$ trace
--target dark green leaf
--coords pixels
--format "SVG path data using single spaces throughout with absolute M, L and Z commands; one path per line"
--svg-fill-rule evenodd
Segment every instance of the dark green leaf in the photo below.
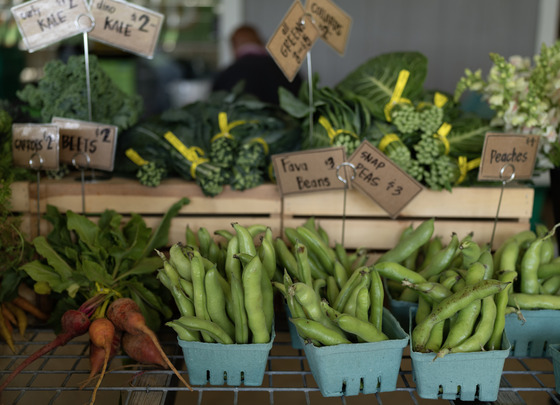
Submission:
M 14 269 L 8 269 L 2 273 L 2 281 L 0 285 L 0 302 L 4 302 L 13 300 L 18 294 L 18 287 L 21 282 L 25 277 L 25 273 Z
M 134 291 L 131 291 L 130 295 L 133 300 L 137 303 L 145 319 L 146 325 L 152 330 L 157 332 L 161 326 L 161 318 L 158 312 L 145 303 L 138 293 Z
M 162 267 L 162 261 L 160 257 L 155 256 L 151 256 L 142 259 L 136 263 L 135 263 L 133 267 L 129 269 L 126 273 L 122 273 L 118 278 L 119 279 L 126 277 L 137 275 L 142 275 L 154 273 L 158 269 Z
M 103 266 L 96 262 L 89 260 L 84 260 L 82 263 L 81 270 L 83 274 L 88 280 L 99 283 L 104 286 L 111 286 L 113 283 L 113 279 L 107 272 Z
M 66 216 L 60 213 L 57 207 L 51 205 L 47 205 L 47 210 L 44 218 L 52 224 L 53 228 L 47 237 L 50 244 L 58 249 L 62 249 L 66 246 L 71 246 L 73 242 L 72 243 L 72 238 L 67 226 Z
M 48 242 L 46 238 L 42 236 L 38 236 L 33 240 L 33 244 L 36 250 L 39 254 L 47 259 L 47 261 L 54 271 L 63 279 L 67 279 L 72 277 L 73 269 L 54 249 Z
M 423 86 L 427 73 L 427 58 L 419 52 L 393 52 L 380 55 L 370 59 L 350 73 L 335 87 L 343 93 L 347 92 L 356 94 L 360 100 L 370 111 L 373 116 L 379 119 L 385 119 L 384 112 L 384 107 L 390 101 L 400 71 L 404 69 L 408 70 L 410 74 L 403 92 L 402 97 L 407 98 L 414 102 L 416 98 L 420 97 L 423 90 Z
M 27 263 L 20 267 L 21 270 L 25 271 L 25 273 L 35 281 L 39 282 L 40 281 L 46 282 L 50 286 L 52 290 L 59 293 L 63 291 L 70 285 L 74 282 L 70 279 L 63 279 L 49 266 L 43 264 L 38 261 L 33 261 L 28 263 Z
M 68 229 L 75 231 L 81 241 L 93 252 L 98 252 L 100 247 L 97 240 L 99 233 L 99 227 L 89 219 L 82 215 L 77 214 L 71 211 L 67 212 Z
M 144 250 L 144 256 L 150 255 L 154 250 L 162 247 L 167 245 L 168 241 L 170 227 L 172 218 L 176 216 L 182 207 L 190 203 L 190 201 L 188 198 L 184 197 L 174 204 L 172 205 L 163 218 L 161 222 L 154 233 L 153 233 Z

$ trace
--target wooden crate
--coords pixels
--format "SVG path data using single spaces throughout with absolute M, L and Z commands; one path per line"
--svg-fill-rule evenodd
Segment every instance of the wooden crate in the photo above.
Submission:
M 156 227 L 167 210 L 182 197 L 187 197 L 191 200 L 172 221 L 169 238 L 171 243 L 185 241 L 185 233 L 187 225 L 196 230 L 202 226 L 213 232 L 218 229 L 231 229 L 231 223 L 236 221 L 246 226 L 254 224 L 264 224 L 271 227 L 275 235 L 279 235 L 281 230 L 281 200 L 276 186 L 271 184 L 244 191 L 234 191 L 228 187 L 218 196 L 211 198 L 205 196 L 196 184 L 175 179 L 164 180 L 161 185 L 155 188 L 143 186 L 134 180 L 117 178 L 84 184 L 84 198 L 82 198 L 82 184 L 74 178 L 66 178 L 62 180 L 42 180 L 38 191 L 36 183 L 15 184 L 11 205 L 23 204 L 26 200 L 27 206 L 20 212 L 27 211 L 24 231 L 33 238 L 37 233 L 37 197 L 39 192 L 39 214 L 45 214 L 47 205 L 57 206 L 60 211 L 72 210 L 77 213 L 83 213 L 94 218 L 106 209 L 112 209 L 123 215 L 124 219 L 128 219 L 127 214 L 134 213 L 142 215 L 148 226 Z M 41 219 L 40 234 L 49 233 L 49 224 Z
M 169 207 L 182 197 L 188 197 L 191 201 L 172 222 L 169 242 L 184 241 L 187 224 L 194 230 L 204 226 L 212 232 L 218 229 L 229 229 L 231 222 L 237 221 L 245 225 L 260 223 L 270 226 L 276 236 L 281 234 L 284 227 L 293 227 L 301 224 L 312 215 L 334 240 L 341 241 L 344 198 L 343 191 L 318 192 L 281 197 L 277 187 L 272 184 L 265 184 L 253 189 L 240 192 L 226 188 L 223 193 L 213 198 L 204 196 L 197 184 L 169 178 L 156 188 L 145 187 L 130 179 L 114 178 L 109 180 L 85 184 L 85 214 L 94 216 L 107 209 L 113 209 L 125 216 L 133 212 L 141 214 L 149 226 L 155 227 Z M 423 190 L 402 212 L 397 219 L 391 219 L 384 210 L 358 190 L 349 190 L 347 194 L 344 244 L 349 248 L 365 247 L 371 250 L 384 251 L 395 245 L 402 230 L 411 223 L 415 226 L 427 218 L 436 217 L 435 234 L 447 239 L 454 231 L 461 237 L 472 231 L 477 242 L 484 243 L 490 242 L 501 188 L 478 187 L 474 188 L 455 188 L 452 192 Z M 525 187 L 509 187 L 504 190 L 499 220 L 495 232 L 494 247 L 499 246 L 506 237 L 522 230 L 529 229 L 533 206 L 534 189 Z M 47 204 L 55 205 L 62 211 L 71 210 L 78 213 L 82 213 L 82 198 L 81 183 L 72 177 L 61 180 L 42 180 L 40 186 L 39 214 L 44 214 Z M 25 233 L 34 237 L 37 233 L 37 183 L 17 182 L 13 184 L 12 208 L 23 215 L 23 229 Z M 41 233 L 46 234 L 49 230 L 47 222 L 41 221 Z
M 424 190 L 406 206 L 396 219 L 391 219 L 383 209 L 358 190 L 348 190 L 346 200 L 346 210 L 344 230 L 344 245 L 350 248 L 365 247 L 370 249 L 383 251 L 395 246 L 402 231 L 411 223 L 415 227 L 422 221 L 432 217 L 436 218 L 434 235 L 441 235 L 445 244 L 449 239 L 453 231 L 460 237 L 474 231 L 474 240 L 482 244 L 491 241 L 501 188 L 477 187 L 475 188 L 454 188 L 452 192 Z M 301 224 L 313 215 L 333 240 L 342 241 L 344 198 L 343 190 L 284 196 L 282 227 L 293 227 Z M 533 207 L 534 189 L 524 187 L 509 187 L 504 190 L 498 221 L 495 232 L 493 247 L 499 246 L 507 236 L 529 228 Z

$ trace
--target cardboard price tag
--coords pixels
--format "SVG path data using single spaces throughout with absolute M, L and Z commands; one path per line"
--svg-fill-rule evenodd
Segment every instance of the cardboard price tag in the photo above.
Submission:
M 344 55 L 352 23 L 352 18 L 343 10 L 330 0 L 314 0 L 306 2 L 306 13 L 310 15 L 314 24 L 318 27 L 321 39 L 323 40 L 337 52 L 341 55 Z
M 95 19 L 96 23 L 94 29 L 89 33 L 89 37 L 100 42 L 102 42 L 144 57 L 151 58 L 153 57 L 163 22 L 164 18 L 163 14 L 155 12 L 146 8 L 120 0 L 91 0 L 91 12 Z
M 11 8 L 11 12 L 22 36 L 23 41 L 28 51 L 33 52 L 52 44 L 73 36 L 77 34 L 89 31 L 93 25 L 93 18 L 89 11 L 87 4 L 84 0 L 32 0 L 13 7 Z
M 114 161 L 116 150 L 117 132 L 119 128 L 115 126 L 84 121 L 53 117 L 52 122 L 59 127 L 60 139 L 60 161 L 63 163 L 72 164 L 73 160 L 85 167 L 88 159 L 87 167 L 107 171 L 112 171 L 114 167 Z
M 28 168 L 38 170 L 55 170 L 59 168 L 59 133 L 57 125 L 47 124 L 12 124 L 12 152 L 14 165 L 18 167 Z
M 295 0 L 277 29 L 272 36 L 266 46 L 268 51 L 289 81 L 293 80 L 301 66 L 307 54 L 315 43 L 319 36 L 319 31 L 307 16 L 299 0 Z
M 497 181 L 508 180 L 514 172 L 514 178 L 522 180 L 530 179 L 533 175 L 534 168 L 539 147 L 540 135 L 502 134 L 504 133 L 487 133 L 485 139 L 481 159 L 481 163 L 479 169 L 478 180 L 483 181 Z
M 363 192 L 374 201 L 392 217 L 396 217 L 407 204 L 423 190 L 423 186 L 419 183 L 393 162 L 384 154 L 367 141 L 363 141 L 352 155 L 348 161 L 356 167 L 356 175 L 352 184 Z
M 345 161 L 345 152 L 343 147 L 328 148 L 289 153 L 278 154 L 271 156 L 275 172 L 276 180 L 282 195 L 291 194 L 339 189 L 343 189 L 346 185 L 337 177 L 337 167 Z M 343 179 L 347 179 L 342 171 L 340 175 Z

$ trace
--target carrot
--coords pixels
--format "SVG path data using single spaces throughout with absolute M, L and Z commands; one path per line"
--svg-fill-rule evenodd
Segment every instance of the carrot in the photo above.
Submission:
M 169 368 L 159 351 L 149 336 L 145 334 L 139 334 L 135 335 L 125 332 L 122 338 L 122 346 L 125 353 L 132 359 L 144 364 L 158 365 L 165 369 Z
M 68 310 L 62 315 L 61 322 L 62 331 L 56 336 L 54 340 L 40 348 L 29 356 L 12 371 L 0 386 L 0 391 L 1 393 L 15 377 L 30 364 L 45 354 L 58 347 L 66 344 L 75 337 L 85 334 L 88 330 L 90 323 L 89 316 L 85 313 L 79 310 Z
M 43 321 L 48 321 L 49 316 L 43 312 L 26 299 L 20 296 L 18 296 L 11 301 L 11 302 L 25 311 L 32 315 L 36 318 Z
M 6 302 L 5 304 L 8 309 L 14 314 L 17 320 L 18 327 L 19 333 L 22 338 L 24 337 L 27 326 L 28 320 L 24 310 L 10 302 Z
M 11 325 L 4 317 L 1 311 L 0 312 L 0 334 L 4 339 L 14 354 L 15 352 L 15 348 L 12 335 L 12 331 L 13 329 Z
M 193 389 L 184 379 L 173 365 L 163 350 L 155 333 L 146 325 L 144 317 L 138 305 L 130 298 L 119 298 L 111 303 L 107 310 L 106 316 L 117 328 L 134 335 L 145 334 L 151 339 L 163 359 L 169 368 L 174 372 L 181 382 L 191 390 Z M 136 360 L 141 362 L 141 360 Z
M 95 401 L 97 391 L 103 379 L 111 354 L 113 339 L 115 335 L 115 328 L 111 321 L 106 318 L 97 318 L 90 324 L 89 329 L 90 341 L 95 346 L 103 349 L 104 355 L 103 363 L 102 363 L 100 376 L 94 389 L 90 403 L 93 404 Z M 98 369 L 98 364 L 92 364 L 92 372 L 94 367 Z
M 5 303 L 2 303 L 1 306 L 2 315 L 3 315 L 5 320 L 7 321 L 12 325 L 17 325 L 17 321 L 15 316 L 14 313 L 9 310 Z

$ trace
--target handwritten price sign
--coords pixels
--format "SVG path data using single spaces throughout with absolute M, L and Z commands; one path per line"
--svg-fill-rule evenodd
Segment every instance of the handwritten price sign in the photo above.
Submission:
M 91 5 L 91 12 L 95 19 L 96 23 L 94 29 L 89 33 L 89 37 L 93 39 L 151 59 L 154 53 L 164 19 L 163 15 L 143 7 L 127 2 L 119 0 L 92 0 Z
M 59 127 L 60 139 L 60 161 L 63 163 L 72 164 L 74 158 L 80 164 L 87 159 L 89 168 L 100 169 L 98 170 L 112 171 L 114 167 L 114 160 L 116 149 L 117 131 L 119 127 L 109 125 L 77 120 L 53 117 L 52 122 Z M 79 158 L 80 155 L 88 157 L 86 158 Z
M 278 154 L 272 156 L 272 160 L 278 185 L 282 195 L 339 189 L 344 189 L 344 183 L 340 181 L 337 175 L 337 167 L 345 161 L 345 155 L 344 148 L 340 147 L 334 148 L 335 147 L 290 153 Z M 348 177 L 343 177 L 343 173 L 339 173 L 344 180 Z
M 374 201 L 392 217 L 396 217 L 405 206 L 424 189 L 421 185 L 394 163 L 385 155 L 367 141 L 364 141 L 352 155 L 348 161 L 356 167 L 356 175 L 352 184 L 363 192 Z
M 540 135 L 527 135 L 495 133 L 488 133 L 485 138 L 478 178 L 479 180 L 496 181 L 507 180 L 514 172 L 516 180 L 529 179 L 532 177 L 539 147 Z
M 93 26 L 93 18 L 90 13 L 85 1 L 81 0 L 32 0 L 11 8 L 12 14 L 20 32 L 24 43 L 29 52 L 35 51 L 62 40 L 83 32 L 87 32 Z
M 279 26 L 266 45 L 267 49 L 288 80 L 292 81 L 296 75 L 309 51 L 319 37 L 319 32 L 317 28 L 306 15 L 302 5 L 299 0 L 295 0 Z
M 55 170 L 59 168 L 59 134 L 57 125 L 45 124 L 12 124 L 12 153 L 14 165 L 18 167 L 29 168 L 37 170 Z

